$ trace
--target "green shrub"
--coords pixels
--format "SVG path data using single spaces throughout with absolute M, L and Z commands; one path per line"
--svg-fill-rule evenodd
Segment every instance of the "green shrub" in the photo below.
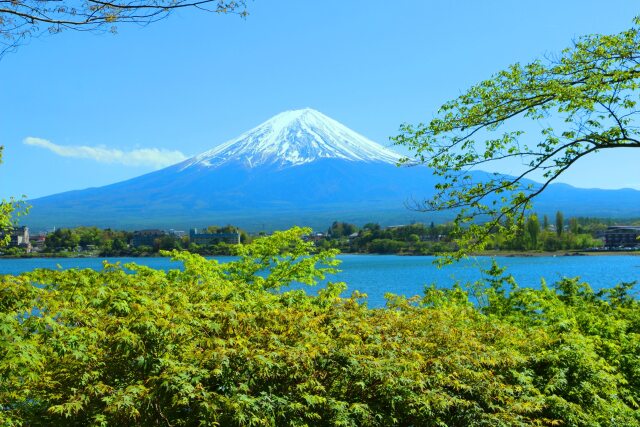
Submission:
M 539 290 L 513 288 L 508 294 L 501 288 L 509 281 L 496 266 L 487 285 L 474 291 L 482 305 L 470 304 L 468 292 L 459 287 L 450 290 L 428 289 L 424 296 L 407 299 L 389 295 L 386 309 L 368 309 L 364 294 L 341 299 L 345 284 L 330 283 L 315 296 L 284 288 L 293 283 L 315 284 L 336 267 L 335 250 L 312 254 L 314 245 L 299 238 L 309 230 L 291 229 L 240 247 L 238 261 L 220 264 L 189 253 L 173 252 L 174 259 L 184 262 L 184 270 L 160 271 L 141 266 L 105 263 L 104 270 L 39 271 L 0 278 L 0 425 L 126 426 L 131 425 L 381 426 L 396 425 L 433 426 L 518 426 L 541 425 L 588 426 L 638 426 L 640 358 L 638 302 L 629 295 L 630 284 L 597 294 L 573 279 Z

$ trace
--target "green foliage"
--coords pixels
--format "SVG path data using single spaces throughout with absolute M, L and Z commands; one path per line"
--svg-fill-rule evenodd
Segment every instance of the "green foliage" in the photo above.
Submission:
M 515 228 L 515 232 L 508 233 L 502 232 L 497 232 L 491 235 L 488 247 L 495 250 L 528 251 L 552 251 L 582 250 L 602 247 L 602 241 L 592 236 L 606 229 L 606 221 L 592 218 L 577 218 L 573 217 L 569 219 L 571 225 L 568 232 L 560 233 L 548 229 L 548 227 L 541 229 L 537 215 L 532 214 L 524 222 L 521 229 Z M 562 212 L 557 212 L 556 217 L 558 225 L 564 223 Z
M 341 235 L 337 237 L 332 234 L 316 243 L 317 248 L 338 248 L 341 252 L 358 253 L 432 255 L 455 250 L 455 243 L 451 241 L 455 232 L 455 224 L 442 224 L 436 225 L 432 222 L 429 226 L 421 223 L 383 228 L 373 223 L 366 224 L 356 235 L 348 238 Z M 488 237 L 487 249 L 495 251 L 523 252 L 532 251 L 558 251 L 585 250 L 602 247 L 602 241 L 593 236 L 603 232 L 612 220 L 592 218 L 570 218 L 569 221 L 572 225 L 568 231 L 560 236 L 550 230 L 547 217 L 547 227 L 541 226 L 537 214 L 531 214 L 520 222 L 507 221 L 504 226 L 510 230 L 499 229 L 493 230 Z M 624 223 L 630 223 L 635 221 L 628 220 Z
M 560 237 L 562 236 L 564 228 L 564 217 L 562 213 L 563 212 L 558 211 L 557 213 L 556 211 L 556 224 L 555 224 L 557 236 Z
M 103 270 L 36 271 L 18 276 L 0 276 L 0 426 L 68 425 L 123 426 L 135 425 L 378 426 L 400 425 L 451 426 L 474 425 L 499 426 L 639 426 L 640 378 L 640 308 L 627 283 L 608 291 L 594 292 L 574 278 L 540 290 L 515 288 L 512 280 L 495 264 L 472 290 L 428 288 L 424 297 L 405 298 L 389 295 L 386 309 L 368 309 L 361 294 L 341 299 L 345 284 L 330 283 L 313 296 L 287 286 L 296 283 L 314 284 L 335 268 L 334 250 L 312 254 L 312 244 L 299 239 L 311 230 L 295 228 L 239 247 L 240 260 L 222 264 L 185 252 L 171 252 L 185 267 L 167 272 L 136 265 L 105 264 Z M 479 304 L 468 301 L 471 294 Z
M 226 272 L 228 279 L 246 286 L 251 286 L 266 290 L 277 290 L 294 282 L 312 285 L 323 279 L 326 275 L 337 271 L 333 268 L 339 264 L 335 257 L 339 252 L 334 249 L 312 253 L 316 252 L 314 243 L 302 241 L 301 236 L 311 233 L 311 229 L 295 227 L 289 230 L 277 232 L 267 238 L 261 238 L 248 245 L 239 245 L 234 252 L 241 258 L 237 261 L 227 264 Z M 319 268 L 315 266 L 320 262 L 328 267 Z
M 369 245 L 369 250 L 372 252 L 382 254 L 391 254 L 400 253 L 407 245 L 400 241 L 389 239 L 373 239 Z
M 23 247 L 18 247 L 12 246 L 14 247 L 3 248 L 2 253 L 4 256 L 13 257 L 26 257 L 27 255 L 26 249 Z
M 353 224 L 342 222 L 334 221 L 329 229 L 327 234 L 335 238 L 347 237 L 354 233 L 358 232 L 358 227 Z
M 30 208 L 21 200 L 17 200 L 13 197 L 7 200 L 0 198 L 0 247 L 4 246 L 10 242 L 10 232 L 16 224 L 16 219 L 21 216 L 26 214 Z M 2 154 L 4 147 L 0 145 L 0 165 L 2 162 Z
M 538 237 L 540 234 L 540 224 L 536 215 L 531 215 L 526 222 L 527 244 L 528 249 L 538 249 Z
M 45 249 L 50 252 L 67 251 L 73 251 L 80 244 L 80 235 L 67 228 L 58 228 L 53 232 L 48 234 L 45 243 Z
M 640 147 L 640 129 L 635 123 L 638 112 L 638 86 L 640 82 L 640 19 L 636 18 L 631 29 L 615 35 L 594 35 L 582 37 L 554 59 L 535 61 L 525 65 L 515 64 L 471 88 L 457 98 L 443 105 L 436 117 L 427 124 L 403 125 L 399 136 L 393 138 L 394 142 L 409 149 L 416 161 L 429 165 L 442 180 L 436 185 L 436 196 L 417 207 L 426 210 L 456 210 L 454 237 L 459 249 L 451 258 L 459 258 L 470 252 L 483 249 L 496 231 L 514 236 L 521 230 L 520 226 L 534 198 L 580 158 L 602 150 L 624 147 Z M 510 159 L 524 167 L 510 176 L 497 173 L 473 175 L 473 169 L 490 170 Z M 542 184 L 531 184 L 530 179 L 538 180 L 542 175 Z M 558 238 L 563 230 L 557 227 Z
M 433 254 L 443 251 L 448 242 L 448 234 L 452 227 L 448 224 L 443 224 L 436 226 L 432 223 L 429 227 L 421 223 L 383 228 L 379 224 L 371 223 L 365 224 L 356 236 L 348 237 L 354 233 L 339 232 L 340 237 L 336 237 L 333 231 L 334 226 L 340 230 L 357 231 L 355 226 L 348 227 L 346 223 L 335 222 L 330 231 L 329 240 L 319 243 L 318 247 L 331 247 L 338 248 L 342 252 L 359 253 L 400 254 Z
M 161 251 L 181 250 L 185 249 L 201 255 L 228 255 L 233 254 L 234 249 L 232 244 L 221 243 L 208 245 L 197 245 L 189 242 L 189 237 L 179 237 L 173 234 L 166 234 L 156 239 L 148 245 L 130 246 L 134 233 L 129 231 L 102 229 L 95 227 L 77 227 L 73 228 L 60 228 L 47 235 L 42 253 L 59 256 L 69 256 L 78 251 L 84 254 L 106 256 L 145 256 L 156 255 Z M 205 230 L 212 233 L 224 233 L 239 232 L 241 243 L 249 243 L 251 238 L 246 231 L 232 225 L 228 225 L 223 227 L 211 226 Z
M 623 283 L 611 289 L 595 292 L 586 284 L 576 279 L 562 279 L 551 288 L 543 284 L 541 291 L 528 288 L 515 288 L 508 294 L 489 291 L 490 303 L 481 310 L 490 317 L 496 317 L 522 329 L 539 330 L 545 334 L 545 342 L 530 367 L 531 381 L 546 396 L 547 406 L 542 412 L 547 419 L 563 419 L 565 425 L 638 425 L 640 418 L 639 404 L 640 384 L 640 362 L 638 340 L 640 332 L 640 304 L 631 292 L 634 283 Z

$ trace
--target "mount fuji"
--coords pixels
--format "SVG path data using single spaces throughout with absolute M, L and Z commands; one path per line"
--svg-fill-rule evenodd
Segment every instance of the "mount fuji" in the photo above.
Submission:
M 34 229 L 84 225 L 129 229 L 154 227 L 165 228 L 184 228 L 231 224 L 253 231 L 279 229 L 297 225 L 306 225 L 323 230 L 334 220 L 362 223 L 400 224 L 412 221 L 442 221 L 448 218 L 447 214 L 434 215 L 415 212 L 406 207 L 407 201 L 424 199 L 432 194 L 436 179 L 425 166 L 396 167 L 401 155 L 372 141 L 317 111 L 308 108 L 281 113 L 234 139 L 176 165 L 132 179 L 107 186 L 67 192 L 31 200 L 32 209 L 24 222 Z M 562 184 L 550 185 L 536 205 L 539 212 L 562 210 L 567 215 L 640 216 L 640 191 L 581 189 Z
M 332 159 L 356 162 L 396 164 L 401 156 L 371 141 L 336 121 L 317 111 L 308 108 L 303 110 L 287 111 L 279 114 L 253 129 L 228 142 L 224 143 L 181 164 L 183 170 L 190 167 L 218 167 L 228 164 L 240 163 L 248 168 L 256 168 L 262 166 L 275 166 L 279 168 L 298 166 L 324 159 Z

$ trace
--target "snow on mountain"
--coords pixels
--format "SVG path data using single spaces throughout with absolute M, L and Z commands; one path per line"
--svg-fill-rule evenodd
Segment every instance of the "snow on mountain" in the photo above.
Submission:
M 229 163 L 240 163 L 249 168 L 264 165 L 275 165 L 281 168 L 302 165 L 316 160 L 328 158 L 364 162 L 378 162 L 395 164 L 402 156 L 374 142 L 355 132 L 338 122 L 313 109 L 305 109 L 288 111 L 281 113 L 234 139 L 190 159 L 181 164 L 181 171 L 194 166 L 203 167 L 216 167 Z
M 395 167 L 400 155 L 371 141 L 316 111 L 306 109 L 282 113 L 236 139 L 182 163 L 111 185 L 57 194 L 30 201 L 31 209 L 25 223 L 34 229 L 48 229 L 53 226 L 70 227 L 82 225 L 129 229 L 202 227 L 214 224 L 233 224 L 252 231 L 282 229 L 297 225 L 307 225 L 319 230 L 337 220 L 359 224 L 378 222 L 383 225 L 408 223 L 415 220 L 440 222 L 450 219 L 449 214 L 423 216 L 406 208 L 406 204 L 431 198 L 437 179 L 427 167 Z M 552 214 L 559 210 L 573 216 L 601 216 L 640 217 L 640 192 L 632 190 L 585 190 L 557 184 L 548 187 L 536 203 L 536 212 Z

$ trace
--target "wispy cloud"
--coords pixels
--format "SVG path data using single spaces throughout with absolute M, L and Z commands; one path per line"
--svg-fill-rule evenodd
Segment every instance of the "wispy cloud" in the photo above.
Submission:
M 187 157 L 181 151 L 152 148 L 147 148 L 135 149 L 127 151 L 100 146 L 66 146 L 53 143 L 45 139 L 33 137 L 28 137 L 23 140 L 24 144 L 44 148 L 60 156 L 73 158 L 90 159 L 101 163 L 120 164 L 127 166 L 150 166 L 156 168 L 166 167 L 187 159 Z

